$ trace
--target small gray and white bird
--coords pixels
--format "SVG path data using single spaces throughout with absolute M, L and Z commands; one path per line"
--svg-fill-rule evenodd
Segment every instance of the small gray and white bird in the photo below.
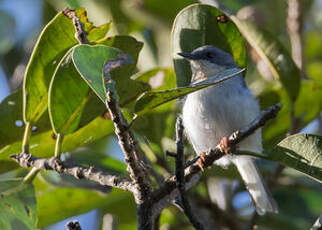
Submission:
M 239 129 L 246 126 L 258 116 L 260 112 L 259 104 L 247 86 L 241 73 L 239 75 L 216 85 L 208 87 L 190 94 L 186 98 L 183 108 L 183 122 L 188 138 L 197 154 L 205 152 L 216 147 L 222 138 L 227 136 Z M 237 168 L 255 204 L 257 213 L 262 215 L 268 212 L 278 213 L 277 205 L 267 189 L 261 176 L 252 158 L 248 156 L 226 155 L 214 163 L 226 167 L 232 162 Z M 230 68 L 238 68 L 231 55 L 213 46 L 208 45 L 197 48 L 191 53 L 178 53 L 190 62 L 192 73 L 192 78 L 191 82 L 194 83 L 204 80 Z M 238 147 L 241 150 L 247 150 L 257 152 L 262 152 L 262 144 L 261 129 L 257 131 L 239 144 Z

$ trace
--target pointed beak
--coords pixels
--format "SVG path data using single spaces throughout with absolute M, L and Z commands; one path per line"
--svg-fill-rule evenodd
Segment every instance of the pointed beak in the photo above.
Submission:
M 180 52 L 181 53 L 176 53 L 179 55 L 189 60 L 195 60 L 199 59 L 198 56 L 190 53 Z

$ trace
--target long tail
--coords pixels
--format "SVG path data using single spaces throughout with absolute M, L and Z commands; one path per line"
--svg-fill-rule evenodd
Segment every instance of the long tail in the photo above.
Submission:
M 257 213 L 260 215 L 264 215 L 267 211 L 268 212 L 278 213 L 278 207 L 274 199 L 269 192 L 266 187 L 264 183 L 263 179 L 258 170 L 254 162 L 251 157 L 245 156 L 237 156 L 233 158 L 233 162 L 236 166 L 241 176 L 244 181 L 249 192 L 255 204 Z

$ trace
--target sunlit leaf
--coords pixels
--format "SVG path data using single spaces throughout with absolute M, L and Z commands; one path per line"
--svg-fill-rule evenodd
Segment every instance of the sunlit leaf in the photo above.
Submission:
M 38 120 L 47 108 L 48 94 L 48 90 L 49 84 L 57 66 L 67 51 L 72 47 L 78 43 L 74 36 L 75 30 L 72 21 L 60 11 L 46 26 L 41 33 L 36 44 L 29 62 L 27 68 L 24 80 L 24 120 L 34 122 Z M 95 41 L 103 38 L 109 29 L 109 24 L 96 28 L 87 20 L 86 11 L 83 9 L 77 9 L 75 12 L 84 24 L 85 30 L 88 34 L 90 41 Z M 90 33 L 92 29 L 93 34 Z
M 49 93 L 49 113 L 53 129 L 55 133 L 66 134 L 72 133 L 74 131 L 78 128 L 82 117 L 86 114 L 87 123 L 89 122 L 97 116 L 101 115 L 105 109 L 104 105 L 100 103 L 97 103 L 97 99 L 94 93 L 90 89 L 89 87 L 76 70 L 72 61 L 70 53 L 68 53 L 62 60 L 58 67 L 50 84 Z M 90 106 L 90 109 L 87 107 Z

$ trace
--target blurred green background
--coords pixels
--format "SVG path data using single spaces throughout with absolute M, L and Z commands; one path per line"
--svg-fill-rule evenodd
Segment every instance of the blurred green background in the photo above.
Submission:
M 24 72 L 35 42 L 41 30 L 57 13 L 67 7 L 74 8 L 85 7 L 89 18 L 97 26 L 112 20 L 113 24 L 109 34 L 129 34 L 145 44 L 139 56 L 137 71 L 140 72 L 162 67 L 169 81 L 175 82 L 170 51 L 170 36 L 172 24 L 177 13 L 186 6 L 198 2 L 192 0 L 48 0 L 0 0 L 0 102 L 11 92 L 21 88 Z M 49 229 L 61 229 L 66 222 L 65 218 L 88 213 L 84 216 L 74 218 L 79 219 L 83 229 L 101 229 L 104 224 L 113 221 L 118 229 L 136 229 L 135 204 L 130 194 L 122 191 L 114 190 L 108 195 L 88 189 L 70 182 L 71 178 L 63 178 L 51 173 L 43 173 L 34 183 L 36 191 L 38 207 L 39 227 Z M 322 212 L 322 188 L 318 183 L 291 169 L 286 169 L 279 179 L 273 193 L 281 209 L 279 216 L 268 215 L 259 220 L 259 229 L 308 229 Z M 240 17 L 252 20 L 270 32 L 291 52 L 291 46 L 287 26 L 287 0 L 225 0 L 220 2 Z M 303 70 L 309 79 L 322 79 L 322 0 L 303 0 Z M 205 198 L 212 200 L 207 191 L 215 186 L 218 192 L 230 193 L 231 205 L 230 210 L 236 213 L 240 221 L 245 223 L 251 218 L 253 211 L 250 198 L 236 178 L 236 173 L 234 169 L 223 171 L 216 166 L 207 172 L 202 181 L 191 193 L 197 197 L 202 205 Z M 174 145 L 173 138 L 174 116 L 176 109 L 173 102 L 164 106 L 168 109 L 160 110 L 158 114 L 144 117 L 136 128 L 141 135 L 150 145 L 145 146 L 158 154 L 165 165 L 173 171 L 173 162 L 162 154 L 164 150 L 172 150 Z M 99 163 L 105 170 L 121 174 L 126 173 L 122 155 L 114 137 L 110 135 L 76 150 L 73 154 L 78 160 L 91 164 Z M 261 101 L 262 108 L 278 102 L 284 94 L 279 93 L 279 89 L 269 70 L 253 51 L 249 51 L 249 59 L 246 79 L 249 86 Z M 162 212 L 160 219 L 160 229 L 192 229 L 181 211 L 173 205 Z M 298 114 L 304 121 L 301 128 L 308 124 L 304 132 L 314 133 L 321 131 L 321 119 L 315 112 L 314 117 L 308 115 L 309 107 L 298 108 Z M 279 140 L 285 133 L 275 127 L 288 127 L 287 121 L 281 118 L 264 131 L 265 146 L 269 146 Z M 260 162 L 264 175 L 270 175 L 275 165 L 268 162 Z M 14 177 L 25 174 L 26 170 L 18 169 L 1 175 L 0 178 Z M 16 126 L 23 130 L 22 121 L 17 119 Z M 47 228 L 58 221 L 62 222 Z

